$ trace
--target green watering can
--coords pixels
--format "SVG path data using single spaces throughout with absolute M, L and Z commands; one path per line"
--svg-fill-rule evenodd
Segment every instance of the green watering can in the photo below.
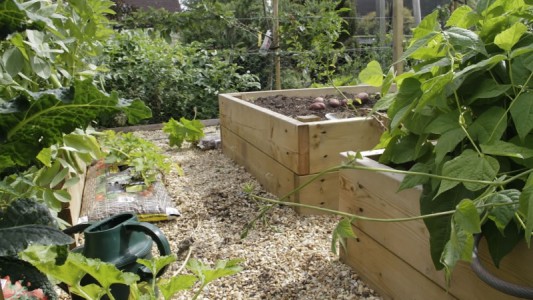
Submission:
M 144 266 L 137 263 L 136 260 L 140 258 L 145 259 L 150 259 L 153 242 L 155 242 L 161 256 L 170 255 L 171 253 L 170 247 L 167 239 L 159 228 L 152 224 L 144 222 L 139 222 L 135 214 L 131 213 L 124 213 L 115 215 L 94 223 L 85 223 L 74 226 L 65 230 L 64 233 L 71 234 L 83 232 L 85 244 L 71 251 L 81 253 L 88 258 L 95 258 L 113 264 L 120 270 L 134 273 L 139 275 L 141 281 L 149 281 L 153 278 L 153 274 Z M 111 292 L 117 300 L 127 300 L 129 295 L 129 286 L 120 284 L 111 286 Z M 91 276 L 87 275 L 82 280 L 81 284 L 83 285 L 97 282 Z M 168 269 L 165 267 L 155 276 L 160 276 Z M 83 299 L 74 295 L 72 299 Z

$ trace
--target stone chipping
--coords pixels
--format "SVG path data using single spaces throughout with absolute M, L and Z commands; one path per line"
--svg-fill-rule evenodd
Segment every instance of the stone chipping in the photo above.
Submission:
M 269 299 L 298 299 L 302 300 L 327 299 L 382 299 L 377 293 L 367 286 L 351 268 L 339 261 L 339 256 L 331 252 L 331 234 L 339 218 L 330 215 L 310 216 L 299 216 L 291 207 L 283 206 L 274 208 L 263 222 L 259 222 L 246 238 L 241 238 L 242 229 L 258 214 L 259 208 L 265 204 L 252 199 L 242 190 L 245 184 L 253 184 L 255 193 L 264 196 L 269 196 L 246 170 L 223 155 L 221 149 L 203 150 L 187 143 L 181 148 L 170 148 L 165 134 L 160 130 L 150 131 L 136 131 L 138 135 L 154 142 L 174 162 L 179 164 L 183 170 L 183 176 L 174 170 L 164 178 L 168 190 L 181 214 L 178 219 L 155 223 L 167 236 L 173 252 L 179 257 L 163 276 L 167 277 L 179 274 L 186 255 L 190 252 L 190 256 L 212 265 L 218 260 L 238 258 L 242 259 L 243 272 L 219 279 L 209 284 L 198 299 L 210 300 Z M 172 299 L 191 299 L 194 294 L 192 290 L 177 293 Z M 219 130 L 214 126 L 205 129 L 215 135 Z

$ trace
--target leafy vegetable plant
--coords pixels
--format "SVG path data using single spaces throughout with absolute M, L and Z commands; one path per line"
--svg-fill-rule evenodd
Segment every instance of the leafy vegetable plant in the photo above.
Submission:
M 201 139 L 204 135 L 203 129 L 204 127 L 202 123 L 198 120 L 188 120 L 183 117 L 178 122 L 172 118 L 167 122 L 163 124 L 163 131 L 168 134 L 169 138 L 169 142 L 170 146 L 174 146 L 181 147 L 184 141 L 191 142 L 195 142 Z
M 214 269 L 195 259 L 189 259 L 186 264 L 186 268 L 194 274 L 180 274 L 167 278 L 155 278 L 150 282 L 138 282 L 139 277 L 135 274 L 118 270 L 113 264 L 105 263 L 95 259 L 89 259 L 78 253 L 69 253 L 64 263 L 60 265 L 56 264 L 57 252 L 51 247 L 34 245 L 30 247 L 21 253 L 21 257 L 34 265 L 40 270 L 55 279 L 68 285 L 71 292 L 87 299 L 99 299 L 106 294 L 112 299 L 111 284 L 127 284 L 130 288 L 130 299 L 159 299 L 158 290 L 163 299 L 170 299 L 178 292 L 194 288 L 195 284 L 200 283 L 192 299 L 197 299 L 205 287 L 211 282 L 222 277 L 234 275 L 242 270 L 240 259 L 224 260 L 217 261 Z M 163 256 L 148 260 L 139 258 L 138 262 L 148 268 L 152 274 L 156 274 L 166 266 L 176 261 L 175 256 Z M 81 285 L 81 279 L 88 274 L 93 277 L 99 284 Z
M 412 66 L 408 72 L 395 76 L 392 71 L 384 75 L 376 62 L 359 75 L 363 81 L 382 87 L 384 95 L 375 109 L 387 108 L 390 121 L 388 131 L 383 135 L 381 144 L 385 149 L 380 161 L 387 164 L 411 164 L 410 173 L 402 183 L 402 190 L 419 184 L 424 187 L 420 203 L 422 215 L 453 210 L 452 215 L 424 219 L 430 234 L 431 254 L 436 267 L 450 274 L 459 260 L 471 260 L 474 243 L 474 235 L 482 233 L 487 239 L 491 255 L 496 265 L 511 251 L 522 235 L 529 246 L 533 228 L 533 149 L 532 97 L 533 47 L 533 5 L 526 1 L 481 0 L 475 9 L 465 6 L 457 8 L 443 26 L 438 21 L 438 11 L 428 15 L 413 32 L 413 36 L 403 56 Z M 398 86 L 397 92 L 388 91 L 393 82 Z
M 158 180 L 158 177 L 167 173 L 173 168 L 181 172 L 179 165 L 168 163 L 168 157 L 161 153 L 161 149 L 151 142 L 131 133 L 116 133 L 108 129 L 99 136 L 99 140 L 106 155 L 105 162 L 117 166 L 128 166 L 133 168 L 134 176 L 142 179 L 147 186 Z

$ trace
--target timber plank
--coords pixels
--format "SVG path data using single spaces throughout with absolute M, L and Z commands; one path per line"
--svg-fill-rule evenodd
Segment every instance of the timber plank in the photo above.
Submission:
M 419 215 L 418 203 L 421 190 L 419 187 L 396 193 L 403 176 L 394 174 L 357 170 L 341 170 L 340 178 L 339 206 L 340 210 L 369 217 L 386 219 L 401 218 Z M 384 248 L 393 253 L 412 267 L 444 289 L 448 288 L 443 272 L 435 270 L 429 252 L 429 235 L 425 226 L 421 220 L 407 222 L 383 223 L 363 221 L 358 221 L 354 223 L 358 231 L 369 235 Z M 480 280 L 473 272 L 467 263 L 459 263 L 453 273 L 448 292 L 459 299 L 515 299 L 493 289 Z M 499 270 L 492 266 L 490 257 L 485 246 L 480 248 L 480 258 L 485 266 L 494 274 L 505 280 L 527 286 L 533 286 L 533 277 L 528 270 L 529 263 L 523 263 L 531 260 L 531 252 L 521 244 L 510 256 L 506 257 L 502 262 Z M 361 162 L 364 166 L 387 167 L 365 157 Z M 347 256 L 359 254 L 346 253 Z
M 269 192 L 277 196 L 282 196 L 292 191 L 295 185 L 294 178 L 294 173 L 246 141 L 236 135 L 224 126 L 220 127 L 222 139 L 222 150 L 224 154 L 241 165 L 256 178 L 259 183 Z M 296 197 L 292 197 L 288 200 L 294 201 Z

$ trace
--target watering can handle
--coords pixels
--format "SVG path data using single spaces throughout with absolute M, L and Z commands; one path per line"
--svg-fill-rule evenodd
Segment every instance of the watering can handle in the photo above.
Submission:
M 142 232 L 151 237 L 153 241 L 155 241 L 159 251 L 160 255 L 163 256 L 170 255 L 171 251 L 169 243 L 167 239 L 161 230 L 156 226 L 152 224 L 145 222 L 138 222 L 140 223 L 125 224 L 126 230 L 138 231 Z M 166 270 L 168 266 L 166 266 L 160 270 L 156 276 L 157 277 L 161 276 Z

